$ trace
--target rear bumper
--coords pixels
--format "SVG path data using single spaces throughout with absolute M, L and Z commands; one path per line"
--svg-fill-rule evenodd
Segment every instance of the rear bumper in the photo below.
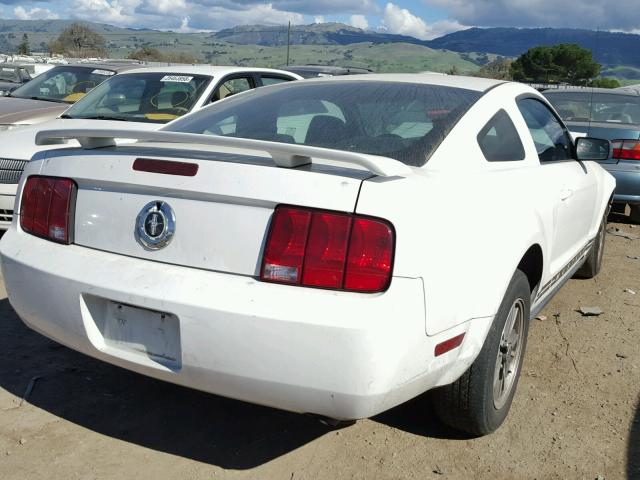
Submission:
M 624 161 L 614 165 L 603 165 L 611 175 L 615 176 L 616 182 L 616 188 L 614 194 L 614 203 L 624 203 L 633 205 L 640 204 L 640 165 L 634 165 L 640 161 L 630 165 Z
M 313 413 L 339 419 L 367 418 L 401 403 L 433 387 L 452 382 L 466 370 L 479 351 L 492 318 L 475 319 L 432 338 L 425 334 L 425 310 L 422 280 L 395 277 L 388 292 L 370 295 L 283 286 L 259 282 L 252 278 L 168 265 L 106 253 L 73 245 L 64 246 L 36 238 L 12 227 L 0 243 L 3 275 L 11 303 L 27 326 L 73 349 L 102 360 L 153 377 L 224 396 L 301 413 Z M 170 340 L 178 354 L 170 363 L 142 349 L 135 350 L 112 343 L 104 323 L 114 302 L 172 314 L 177 320 L 177 332 Z M 466 331 L 465 341 L 461 347 L 434 359 L 434 345 Z

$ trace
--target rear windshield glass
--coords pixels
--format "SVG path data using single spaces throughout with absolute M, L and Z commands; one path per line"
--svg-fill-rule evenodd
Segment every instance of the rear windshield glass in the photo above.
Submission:
M 106 68 L 83 67 L 73 66 L 59 66 L 41 74 L 26 84 L 12 92 L 12 97 L 27 98 L 59 102 L 74 103 L 80 99 L 99 84 L 115 74 L 113 70 Z
M 18 70 L 13 67 L 0 67 L 0 81 L 12 82 L 15 83 L 20 82 L 20 78 L 18 74 Z
M 211 79 L 209 76 L 181 74 L 151 73 L 135 73 L 115 76 L 102 84 L 66 112 L 65 118 L 120 120 L 157 123 L 166 123 L 183 115 L 191 110 Z
M 424 164 L 458 120 L 482 94 L 476 91 L 449 87 L 422 84 L 370 81 L 347 81 L 313 82 L 291 83 L 255 90 L 221 102 L 175 122 L 165 128 L 170 131 L 229 136 L 314 146 L 390 157 L 412 166 L 420 166 Z
M 640 124 L 640 97 L 614 94 L 600 93 L 591 94 L 588 90 L 583 92 L 548 93 L 546 97 L 566 122 L 600 122 L 624 124 Z

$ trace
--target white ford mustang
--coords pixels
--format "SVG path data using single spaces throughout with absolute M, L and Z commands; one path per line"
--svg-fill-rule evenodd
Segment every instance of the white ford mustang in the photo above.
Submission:
M 298 82 L 256 90 L 183 117 L 160 131 L 73 129 L 39 132 L 37 143 L 76 138 L 83 147 L 42 152 L 28 164 L 20 184 L 14 222 L 0 244 L 2 269 L 11 304 L 28 326 L 80 352 L 143 374 L 225 396 L 337 420 L 368 418 L 431 389 L 434 410 L 451 426 L 478 435 L 494 431 L 505 419 L 515 392 L 526 343 L 529 321 L 570 277 L 597 275 L 602 259 L 605 221 L 615 182 L 595 161 L 608 155 L 609 142 L 583 138 L 573 143 L 563 123 L 541 95 L 527 86 L 481 79 L 434 75 L 369 75 Z M 136 144 L 115 146 L 114 137 L 139 140 Z

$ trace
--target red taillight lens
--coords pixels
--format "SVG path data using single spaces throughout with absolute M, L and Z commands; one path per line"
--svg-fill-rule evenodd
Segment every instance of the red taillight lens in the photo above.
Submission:
M 391 274 L 393 247 L 393 233 L 391 227 L 383 221 L 359 218 L 354 220 L 345 278 L 345 288 L 349 290 L 370 291 L 380 291 L 386 287 Z
M 616 159 L 640 160 L 640 141 L 634 140 L 612 140 L 613 158 Z
M 61 178 L 32 176 L 27 181 L 24 187 L 21 201 L 20 218 L 21 228 L 26 232 L 57 242 L 66 244 L 70 243 L 71 213 L 76 186 L 72 180 Z
M 354 215 L 283 206 L 276 208 L 272 220 L 261 271 L 261 279 L 266 281 L 316 287 L 366 292 L 380 292 L 387 288 L 391 278 L 394 247 L 394 232 L 390 224 L 383 220 Z

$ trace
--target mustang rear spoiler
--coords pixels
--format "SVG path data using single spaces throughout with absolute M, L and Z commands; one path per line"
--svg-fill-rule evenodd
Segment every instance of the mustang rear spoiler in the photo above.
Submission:
M 134 140 L 176 144 L 181 143 L 234 148 L 265 152 L 269 154 L 278 167 L 292 168 L 312 163 L 314 158 L 359 165 L 380 176 L 388 177 L 395 176 L 403 176 L 411 173 L 411 168 L 399 161 L 387 157 L 308 146 L 241 138 L 188 133 L 157 131 L 143 131 L 112 129 L 107 130 L 95 129 L 61 129 L 57 130 L 44 130 L 37 133 L 36 138 L 36 145 L 44 145 L 59 144 L 61 140 L 74 139 L 78 141 L 84 149 L 92 149 L 116 146 L 116 139 L 130 139 Z

